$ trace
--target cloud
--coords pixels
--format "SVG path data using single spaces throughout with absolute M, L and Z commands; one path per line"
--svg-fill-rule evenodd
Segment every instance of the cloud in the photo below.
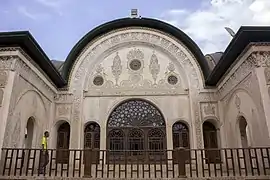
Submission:
M 225 27 L 229 27 L 236 31 L 243 25 L 270 25 L 270 0 L 208 0 L 204 1 L 199 9 L 192 11 L 185 9 L 172 9 L 164 12 L 161 16 L 162 19 L 178 27 L 190 36 L 200 47 L 205 54 L 214 52 L 219 51 L 224 51 L 227 46 L 231 40 L 231 38 L 224 28 Z
M 52 9 L 60 15 L 62 15 L 63 14 L 61 8 L 63 6 L 64 2 L 63 0 L 36 0 L 36 2 L 42 5 Z
M 48 18 L 48 15 L 40 13 L 38 13 L 30 12 L 27 8 L 23 6 L 19 6 L 17 9 L 18 12 L 23 15 L 33 20 L 40 20 Z

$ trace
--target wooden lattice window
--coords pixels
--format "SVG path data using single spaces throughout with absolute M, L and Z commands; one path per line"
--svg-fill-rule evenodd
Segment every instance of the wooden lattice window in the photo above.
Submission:
M 162 150 L 166 149 L 166 127 L 164 118 L 158 108 L 149 102 L 144 100 L 138 99 L 132 99 L 122 103 L 113 110 L 109 117 L 107 127 L 108 136 L 107 140 L 107 147 L 111 150 L 126 150 L 133 151 L 124 155 L 123 151 L 118 156 L 125 157 L 129 160 L 145 160 L 149 157 L 141 151 L 148 150 Z

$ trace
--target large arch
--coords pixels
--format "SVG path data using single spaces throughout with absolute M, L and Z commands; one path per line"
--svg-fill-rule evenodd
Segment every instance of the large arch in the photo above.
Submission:
M 43 128 L 45 124 L 47 117 L 47 112 L 45 104 L 41 95 L 37 91 L 33 90 L 25 90 L 21 94 L 16 101 L 15 107 L 13 107 L 12 112 L 8 119 L 6 127 L 4 142 L 3 146 L 8 147 L 20 147 L 24 146 L 25 140 L 25 133 L 29 117 L 33 118 L 35 127 L 33 133 L 34 138 L 32 140 L 31 147 L 40 147 L 40 140 L 42 137 L 44 130 Z M 27 104 L 27 106 L 24 105 Z
M 142 99 L 129 99 L 124 101 L 114 108 L 109 117 L 107 123 L 107 149 L 114 151 L 117 151 L 114 157 L 118 156 L 120 158 L 124 156 L 129 160 L 133 160 L 135 158 L 143 161 L 145 157 L 142 152 L 137 152 L 140 151 L 150 150 L 153 151 L 166 150 L 167 145 L 166 142 L 166 125 L 165 120 L 160 110 L 152 103 L 146 100 Z M 128 156 L 118 151 L 123 151 L 128 150 L 132 151 Z M 155 157 L 155 152 L 154 152 L 149 155 L 149 160 Z M 164 156 L 166 155 L 165 151 L 164 152 Z
M 269 141 L 269 137 L 264 135 L 268 133 L 265 117 L 259 112 L 261 112 L 259 104 L 255 103 L 254 98 L 246 89 L 239 88 L 233 91 L 229 96 L 226 103 L 224 107 L 224 122 L 223 127 L 224 136 L 226 133 L 226 144 L 231 147 L 240 147 L 241 145 L 239 127 L 239 117 L 243 116 L 249 126 L 250 139 L 249 143 L 255 146 L 265 146 Z M 230 138 L 232 135 L 240 138 Z
M 172 95 L 190 95 L 187 103 L 191 102 L 191 109 L 193 109 L 191 116 L 192 120 L 196 117 L 195 115 L 199 110 L 196 104 L 199 90 L 203 88 L 204 81 L 202 71 L 196 58 L 189 48 L 181 40 L 176 38 L 170 34 L 157 29 L 143 26 L 129 26 L 125 28 L 112 29 L 93 39 L 89 40 L 75 58 L 74 62 L 70 71 L 68 89 L 73 92 L 74 103 L 72 107 L 72 116 L 73 121 L 71 127 L 74 129 L 72 137 L 72 147 L 78 147 L 78 142 L 74 139 L 78 135 L 79 123 L 84 113 L 84 102 L 88 101 L 92 97 L 115 97 L 125 95 L 132 97 L 144 97 L 148 95 L 155 95 L 159 96 Z M 142 58 L 142 68 L 135 72 L 131 69 L 130 62 L 137 58 Z M 158 63 L 154 61 L 156 64 L 154 71 L 150 68 L 151 60 L 156 55 L 158 59 Z M 176 85 L 169 83 L 170 74 L 177 76 Z M 119 56 L 122 67 L 117 67 L 113 70 L 114 64 L 119 64 Z M 102 76 L 102 80 L 95 84 L 95 78 Z M 201 129 L 197 126 L 197 134 L 199 137 Z M 200 148 L 202 142 L 196 141 Z M 133 56 L 130 58 L 127 56 L 131 53 Z M 122 73 L 119 79 L 119 74 L 122 68 Z M 103 147 L 106 144 L 101 143 Z M 140 56 L 144 53 L 144 57 Z M 155 79 L 158 73 L 158 78 Z M 138 79 L 139 83 L 136 82 Z
M 88 33 L 82 38 L 79 41 L 73 48 L 69 54 L 67 58 L 63 67 L 63 76 L 67 79 L 69 79 L 70 74 L 72 67 L 80 53 L 81 53 L 88 43 L 105 34 L 111 31 L 124 28 L 131 27 L 142 27 L 154 29 L 168 34 L 180 41 L 189 49 L 194 56 L 198 63 L 202 71 L 205 78 L 210 74 L 210 68 L 203 54 L 199 48 L 194 41 L 181 30 L 169 24 L 159 20 L 147 18 L 139 18 L 141 19 L 133 18 L 123 18 L 112 21 L 108 22 L 97 27 Z

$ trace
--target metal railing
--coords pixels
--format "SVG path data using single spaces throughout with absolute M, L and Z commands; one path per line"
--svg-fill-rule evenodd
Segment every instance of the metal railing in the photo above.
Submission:
M 43 152 L 39 149 L 25 149 L 3 148 L 0 167 L 2 175 L 6 177 L 15 176 L 42 176 L 73 177 L 106 178 L 166 178 L 189 177 L 227 177 L 244 176 L 248 177 L 261 176 L 270 176 L 270 148 L 227 149 L 182 149 L 158 151 L 116 151 L 88 149 L 81 150 L 75 149 L 63 150 L 49 149 L 49 162 L 44 169 L 44 173 L 41 175 L 39 170 L 42 164 Z

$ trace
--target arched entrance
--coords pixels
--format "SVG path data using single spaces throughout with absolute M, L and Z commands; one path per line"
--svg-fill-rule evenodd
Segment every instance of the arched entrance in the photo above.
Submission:
M 69 123 L 65 122 L 59 126 L 57 133 L 57 152 L 56 159 L 57 163 L 63 163 L 65 164 L 69 162 L 69 150 L 70 134 L 70 127 Z
M 176 148 L 182 147 L 188 149 L 190 148 L 189 131 L 188 126 L 185 124 L 181 122 L 177 122 L 172 125 L 173 142 L 173 149 L 178 149 Z M 176 160 L 177 160 L 177 155 L 174 151 L 173 153 L 173 159 Z
M 96 150 L 100 149 L 100 126 L 95 122 L 90 122 L 85 126 L 84 133 L 84 148 L 87 149 L 96 149 Z M 95 157 L 90 157 L 93 162 L 98 162 L 99 158 L 99 154 L 97 153 L 96 152 Z M 84 162 L 85 162 L 87 157 L 88 157 L 87 153 L 84 153 Z M 93 156 L 93 154 L 91 155 Z
M 34 136 L 34 125 L 35 121 L 33 117 L 30 117 L 27 122 L 25 136 L 25 148 L 32 148 Z
M 221 161 L 220 154 L 221 153 L 217 150 L 216 149 L 218 148 L 217 131 L 216 127 L 210 122 L 207 121 L 203 123 L 203 130 L 204 148 L 207 150 L 205 151 L 206 161 L 208 163 L 216 163 Z
M 139 99 L 132 99 L 123 102 L 114 109 L 111 113 L 108 120 L 107 125 L 107 149 L 114 151 L 108 159 L 117 158 L 117 160 L 124 160 L 131 161 L 136 160 L 138 161 L 153 160 L 153 158 L 165 158 L 166 152 L 161 150 L 166 150 L 166 126 L 164 118 L 160 110 L 156 106 L 149 102 L 145 100 Z M 145 153 L 145 150 L 151 150 L 151 153 Z M 125 149 L 129 151 L 128 153 L 124 153 Z

